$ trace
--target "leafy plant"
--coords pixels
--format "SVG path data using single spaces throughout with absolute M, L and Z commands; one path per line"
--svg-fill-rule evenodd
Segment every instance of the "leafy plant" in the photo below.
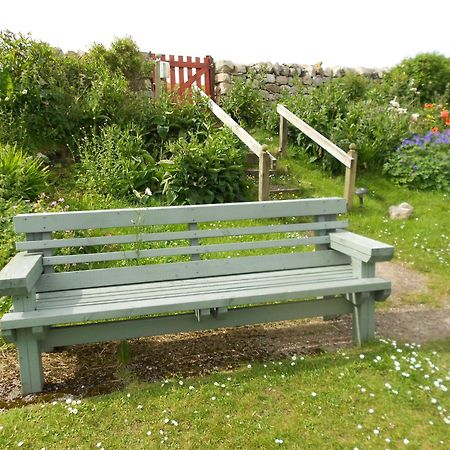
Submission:
M 48 178 L 48 169 L 43 160 L 26 154 L 23 150 L 14 146 L 0 144 L 0 197 L 4 199 L 34 199 L 45 189 Z
M 448 87 L 450 84 L 450 58 L 440 54 L 434 53 L 422 53 L 412 58 L 408 58 L 404 60 L 385 74 L 386 82 L 394 88 L 397 95 L 408 96 L 417 91 L 421 103 L 429 102 L 435 98 L 446 95 L 445 102 L 450 102 Z
M 78 150 L 80 158 L 78 185 L 83 189 L 93 190 L 104 195 L 112 195 L 121 197 L 132 196 L 134 190 L 142 190 L 154 183 L 154 160 L 145 149 L 144 144 L 140 130 L 132 126 L 122 127 L 115 125 L 106 126 L 94 135 L 86 137 L 80 141 Z
M 252 81 L 238 78 L 233 81 L 231 89 L 225 94 L 221 96 L 219 101 L 220 105 L 230 116 L 244 127 L 253 128 L 259 123 L 260 123 L 267 108 L 266 104 L 259 90 L 255 88 Z
M 244 180 L 244 159 L 245 153 L 240 147 L 235 137 L 229 130 L 224 129 L 210 135 L 204 142 L 200 142 L 196 137 L 192 137 L 189 141 L 184 138 L 169 146 L 173 158 L 164 164 L 166 169 L 163 179 L 163 194 L 167 196 L 169 203 L 188 204 L 232 202 L 239 200 L 243 197 L 245 185 Z
M 384 165 L 383 171 L 391 176 L 395 183 L 406 186 L 411 189 L 428 190 L 439 190 L 448 191 L 450 187 L 450 128 L 444 132 L 430 132 L 423 136 L 415 135 L 410 139 L 405 139 L 402 144 L 388 159 Z

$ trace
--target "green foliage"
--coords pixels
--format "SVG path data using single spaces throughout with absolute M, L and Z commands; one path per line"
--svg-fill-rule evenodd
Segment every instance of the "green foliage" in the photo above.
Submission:
M 127 38 L 114 41 L 109 51 L 101 45 L 94 45 L 90 51 L 83 55 L 71 53 L 66 55 L 44 43 L 35 41 L 26 36 L 5 31 L 0 33 L 0 119 L 0 142 L 16 143 L 30 148 L 41 149 L 51 153 L 61 148 L 66 148 L 88 132 L 109 123 L 128 124 L 134 117 L 141 116 L 151 102 L 149 97 L 144 101 L 133 91 L 144 88 L 144 79 L 149 77 L 152 64 L 145 60 L 134 42 Z
M 200 142 L 195 136 L 189 141 L 181 139 L 169 147 L 173 158 L 165 164 L 166 171 L 163 177 L 163 194 L 167 195 L 169 203 L 183 204 L 217 203 L 237 201 L 242 198 L 244 189 L 244 168 L 243 168 L 245 153 L 239 146 L 237 140 L 229 130 L 225 129 L 209 136 L 204 142 Z
M 154 171 L 154 160 L 145 149 L 144 144 L 140 130 L 133 127 L 120 127 L 116 125 L 106 126 L 97 133 L 80 140 L 79 147 L 80 162 L 78 184 L 82 190 L 87 189 L 105 195 L 111 195 L 121 197 L 131 196 L 134 190 L 141 190 L 151 186 L 155 181 L 153 177 Z
M 450 133 L 436 133 L 437 137 L 432 139 L 433 133 L 430 133 L 423 138 L 417 137 L 411 140 L 406 140 L 407 142 L 390 155 L 383 167 L 383 172 L 389 174 L 397 184 L 406 186 L 411 189 L 428 190 L 439 190 L 448 191 L 450 187 L 450 146 L 449 139 Z
M 0 144 L 0 197 L 4 199 L 17 199 L 21 198 L 28 199 L 34 199 L 45 189 L 48 178 L 48 168 L 42 159 L 36 158 L 26 154 L 23 150 L 13 146 Z
M 450 58 L 436 53 L 422 53 L 412 58 L 408 58 L 404 60 L 398 65 L 391 69 L 385 76 L 386 82 L 394 88 L 397 95 L 404 96 L 409 96 L 417 90 L 421 103 L 429 102 L 438 97 L 447 96 L 444 100 L 447 104 L 450 100 L 449 94 L 450 78 Z
M 255 127 L 262 120 L 267 108 L 267 106 L 259 90 L 254 85 L 258 83 L 253 80 L 249 81 L 237 77 L 233 82 L 231 89 L 225 94 L 220 97 L 219 102 L 221 107 L 235 120 L 244 127 L 251 128 Z
M 294 96 L 285 93 L 279 101 L 291 111 L 346 152 L 351 143 L 356 143 L 358 152 L 359 167 L 373 168 L 380 167 L 389 153 L 397 146 L 408 131 L 408 120 L 406 116 L 397 110 L 390 110 L 388 99 L 375 82 L 354 73 L 348 73 L 344 77 L 335 79 L 310 91 L 308 87 L 301 85 L 297 85 L 298 95 Z M 289 132 L 296 138 L 299 152 L 306 152 L 309 156 L 311 162 L 319 162 L 327 169 L 337 173 L 343 170 L 342 165 L 299 130 L 290 127 Z M 268 127 L 274 131 L 278 128 L 278 116 L 273 112 L 268 121 Z
M 194 134 L 199 141 L 205 140 L 212 130 L 213 122 L 207 101 L 198 94 L 194 95 L 189 99 L 185 99 L 163 92 L 158 99 L 152 102 L 143 112 L 140 118 L 136 117 L 136 122 L 140 124 L 145 133 L 143 137 L 147 147 L 153 156 L 159 159 L 168 158 L 170 155 L 170 149 L 165 147 L 169 142 L 184 138 L 188 139 Z
M 85 59 L 95 64 L 106 65 L 113 74 L 119 74 L 124 76 L 128 83 L 130 88 L 135 91 L 144 89 L 144 79 L 149 77 L 153 69 L 153 62 L 144 59 L 136 43 L 130 37 L 117 39 L 111 44 L 111 48 L 108 50 L 101 44 L 95 44 L 90 50 Z

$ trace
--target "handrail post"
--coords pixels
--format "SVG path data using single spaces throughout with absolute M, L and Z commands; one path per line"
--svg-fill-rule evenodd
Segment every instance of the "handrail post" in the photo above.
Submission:
M 269 174 L 270 176 L 270 157 L 267 151 L 267 146 L 262 144 L 261 151 L 259 158 L 259 178 L 258 201 L 264 201 L 269 199 L 270 185 Z
M 352 159 L 350 163 L 350 168 L 346 167 L 345 176 L 344 195 L 347 205 L 347 210 L 349 210 L 353 207 L 353 203 L 355 192 L 356 177 L 357 165 L 357 153 L 355 144 L 351 144 L 347 153 Z
M 287 119 L 280 114 L 280 118 L 279 139 L 279 155 L 282 156 L 285 154 L 287 146 L 287 130 L 288 132 L 287 125 L 288 127 Z

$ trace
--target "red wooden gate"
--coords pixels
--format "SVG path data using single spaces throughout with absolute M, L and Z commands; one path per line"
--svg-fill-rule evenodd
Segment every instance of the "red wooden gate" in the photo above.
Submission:
M 170 86 L 170 91 L 181 95 L 195 83 L 211 98 L 214 100 L 214 62 L 211 56 L 205 56 L 202 62 L 200 57 L 193 57 L 189 56 L 185 57 L 181 56 L 167 55 L 150 53 L 150 59 L 155 60 L 159 59 L 162 61 L 167 61 L 170 66 L 170 75 L 166 84 Z M 154 77 L 160 76 L 155 73 Z

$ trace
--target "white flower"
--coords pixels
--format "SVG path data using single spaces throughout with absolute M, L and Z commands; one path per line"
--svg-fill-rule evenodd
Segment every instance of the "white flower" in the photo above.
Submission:
M 28 89 L 23 89 L 21 93 L 24 95 L 26 95 L 28 91 L 26 90 Z
M 368 411 L 369 414 L 373 414 L 374 413 L 374 409 L 372 408 L 371 407 Z
M 183 386 L 184 382 L 182 380 L 178 380 L 180 381 L 178 382 L 180 386 Z
M 148 435 L 146 436 L 150 436 L 152 433 L 150 429 L 149 432 L 148 430 L 146 434 Z
M 408 445 L 410 441 L 406 438 L 404 438 L 403 441 L 404 444 L 407 445 Z
M 25 444 L 23 443 L 25 442 L 22 441 L 18 442 L 17 446 L 18 444 L 18 447 L 21 447 Z
M 364 359 L 365 357 L 365 355 L 363 354 L 361 354 L 359 355 L 360 359 Z
M 316 392 L 312 392 L 311 395 L 312 397 L 316 397 L 317 395 L 317 393 Z
M 248 364 L 247 367 L 248 368 L 250 369 L 252 366 L 251 364 Z
M 395 95 L 394 99 L 389 102 L 392 107 L 395 108 L 399 108 L 400 106 L 400 105 L 397 100 L 397 98 Z
M 276 444 L 283 444 L 284 441 L 282 439 L 276 438 L 275 441 Z
M 147 187 L 144 192 L 145 192 L 146 195 L 151 196 L 152 196 L 152 192 L 150 188 L 148 187 Z

